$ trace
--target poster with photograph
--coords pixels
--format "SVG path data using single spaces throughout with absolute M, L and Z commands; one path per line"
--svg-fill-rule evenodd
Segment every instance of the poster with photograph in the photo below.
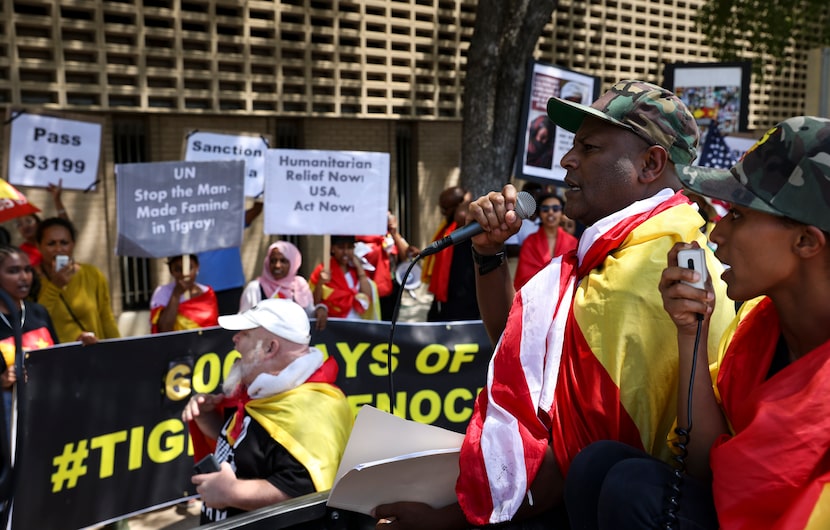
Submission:
M 746 142 L 732 136 L 747 131 L 749 91 L 751 72 L 751 62 L 731 62 L 729 63 L 675 63 L 666 65 L 664 86 L 672 91 L 687 105 L 697 121 L 701 133 L 697 163 L 709 167 L 730 167 L 736 160 L 742 147 Z
M 547 102 L 552 97 L 558 97 L 583 104 L 588 105 L 599 95 L 599 79 L 594 77 L 552 65 L 545 64 L 534 61 L 531 65 L 526 86 L 525 103 L 519 129 L 518 153 L 515 173 L 515 177 L 547 183 L 561 184 L 564 179 L 565 171 L 560 164 L 561 157 L 571 148 L 573 141 L 573 133 L 555 126 L 547 116 Z

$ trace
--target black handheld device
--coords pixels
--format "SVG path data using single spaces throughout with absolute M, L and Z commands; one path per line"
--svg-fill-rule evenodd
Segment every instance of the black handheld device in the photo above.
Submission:
M 220 470 L 220 466 L 213 453 L 210 453 L 194 465 L 193 470 L 193 474 L 201 474 L 217 472 Z

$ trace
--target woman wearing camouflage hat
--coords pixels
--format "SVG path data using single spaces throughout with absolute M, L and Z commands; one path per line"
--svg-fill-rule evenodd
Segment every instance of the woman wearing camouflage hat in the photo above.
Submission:
M 565 493 L 572 528 L 652 528 L 658 525 L 679 528 L 830 528 L 830 303 L 830 120 L 804 116 L 788 119 L 774 127 L 729 171 L 679 165 L 678 171 L 684 186 L 701 195 L 730 202 L 733 206 L 711 233 L 718 258 L 730 267 L 722 274 L 731 299 L 746 301 L 724 339 L 710 373 L 695 370 L 690 419 L 687 410 L 698 320 L 703 315 L 698 359 L 707 359 L 708 321 L 716 301 L 710 283 L 700 290 L 680 282 L 697 280 L 699 274 L 677 266 L 677 251 L 694 245 L 679 243 L 668 253 L 668 263 L 659 285 L 665 308 L 679 330 L 680 372 L 678 395 L 678 424 L 690 426 L 685 463 L 687 472 L 678 482 L 672 468 L 633 449 L 604 441 L 588 447 L 573 461 Z M 671 487 L 680 486 L 679 496 Z

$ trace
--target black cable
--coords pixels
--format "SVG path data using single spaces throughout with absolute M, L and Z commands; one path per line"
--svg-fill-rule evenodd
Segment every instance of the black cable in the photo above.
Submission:
M 694 344 L 687 399 L 687 414 L 688 426 L 684 429 L 678 425 L 674 431 L 679 439 L 671 444 L 680 452 L 672 457 L 676 465 L 669 486 L 670 492 L 665 511 L 666 520 L 663 527 L 667 530 L 676 530 L 679 521 L 678 514 L 682 480 L 686 469 L 686 459 L 688 455 L 688 446 L 690 442 L 690 433 L 692 429 L 692 407 L 693 391 L 702 325 L 703 316 L 699 314 Z
M 388 342 L 387 357 L 388 381 L 389 385 L 389 412 L 394 415 L 394 388 L 392 368 L 392 353 L 394 333 L 398 317 L 399 309 L 403 293 L 405 290 L 406 281 L 414 265 L 423 257 L 419 254 L 410 263 L 399 283 L 400 287 L 394 307 L 391 321 L 389 338 Z

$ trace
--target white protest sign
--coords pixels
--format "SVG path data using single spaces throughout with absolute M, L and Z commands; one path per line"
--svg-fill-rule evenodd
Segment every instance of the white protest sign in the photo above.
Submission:
M 9 151 L 8 180 L 14 184 L 45 187 L 62 179 L 64 189 L 76 189 L 85 190 L 91 188 L 98 179 L 98 169 L 101 147 L 102 128 L 100 124 L 27 113 L 23 113 L 16 116 L 11 122 L 11 129 Z
M 386 234 L 389 186 L 389 154 L 376 152 L 269 149 L 266 156 L 265 205 L 264 230 L 266 234 L 295 235 L 323 235 L 327 234 L 358 235 Z
M 213 162 L 169 162 L 116 165 L 118 237 L 116 247 L 116 255 L 155 258 L 241 246 L 244 221 L 244 204 L 243 183 L 245 166 L 243 161 L 217 161 Z
M 268 148 L 268 142 L 262 136 L 224 134 L 198 131 L 189 134 L 186 139 L 185 160 L 190 161 L 243 160 L 245 164 L 245 195 L 249 197 L 256 197 L 262 194 L 264 183 L 265 154 Z

